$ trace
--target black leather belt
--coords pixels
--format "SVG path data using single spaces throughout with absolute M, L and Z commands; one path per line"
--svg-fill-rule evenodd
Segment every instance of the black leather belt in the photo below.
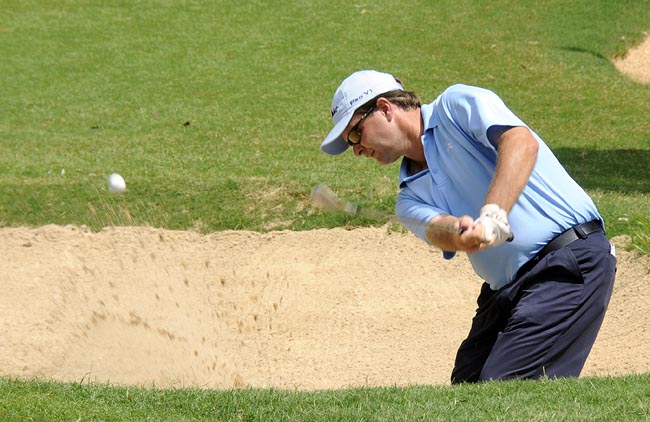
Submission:
M 591 234 L 599 231 L 604 233 L 604 230 L 600 220 L 594 220 L 589 222 L 577 225 L 567 230 L 554 238 L 534 257 L 526 263 L 520 268 L 515 276 L 515 279 L 519 279 L 525 273 L 531 269 L 543 258 L 548 254 L 562 248 L 579 239 L 585 239 Z
M 579 239 L 585 239 L 588 235 L 598 231 L 603 232 L 603 228 L 600 220 L 594 220 L 589 222 L 577 225 L 567 230 L 554 238 L 535 256 L 534 260 L 538 261 L 551 252 L 555 251 L 562 248 Z

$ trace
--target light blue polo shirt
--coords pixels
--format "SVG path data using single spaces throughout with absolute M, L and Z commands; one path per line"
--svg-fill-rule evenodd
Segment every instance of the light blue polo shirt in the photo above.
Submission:
M 496 167 L 497 151 L 486 135 L 491 126 L 526 126 L 504 103 L 496 94 L 486 89 L 458 84 L 448 88 L 433 103 L 422 106 L 421 112 L 424 123 L 424 133 L 421 139 L 429 169 L 408 176 L 406 158 L 402 162 L 400 173 L 400 189 L 395 210 L 401 223 L 419 237 L 426 241 L 425 226 L 430 219 L 440 214 L 459 216 L 468 215 L 476 219 L 484 201 Z M 538 157 L 528 183 L 508 216 L 515 240 L 468 256 L 476 273 L 488 283 L 494 291 L 512 282 L 518 269 L 533 257 L 554 237 L 575 225 L 601 218 L 593 202 L 583 189 L 572 179 L 542 139 L 531 130 L 539 145 Z M 454 252 L 443 252 L 447 260 L 454 256 Z

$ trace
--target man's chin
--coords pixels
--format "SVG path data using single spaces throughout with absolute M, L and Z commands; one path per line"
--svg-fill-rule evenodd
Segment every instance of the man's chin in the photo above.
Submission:
M 386 159 L 386 158 L 380 155 L 375 155 L 374 157 L 378 164 L 384 165 L 388 165 L 393 163 L 395 162 L 397 158 L 390 158 Z

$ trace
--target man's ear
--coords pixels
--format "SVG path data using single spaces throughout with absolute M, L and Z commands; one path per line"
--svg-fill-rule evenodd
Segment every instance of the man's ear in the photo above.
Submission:
M 376 100 L 376 109 L 384 115 L 388 121 L 392 120 L 394 116 L 395 105 L 385 98 L 381 97 Z

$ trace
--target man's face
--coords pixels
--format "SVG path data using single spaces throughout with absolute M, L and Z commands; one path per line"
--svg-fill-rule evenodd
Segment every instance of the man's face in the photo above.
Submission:
M 377 106 L 369 112 L 371 113 L 359 113 L 355 114 L 342 134 L 343 138 L 352 146 L 355 156 L 364 156 L 375 159 L 379 164 L 389 164 L 396 161 L 401 155 L 397 150 L 399 133 L 395 131 L 396 127 L 393 120 L 387 112 L 385 106 Z

